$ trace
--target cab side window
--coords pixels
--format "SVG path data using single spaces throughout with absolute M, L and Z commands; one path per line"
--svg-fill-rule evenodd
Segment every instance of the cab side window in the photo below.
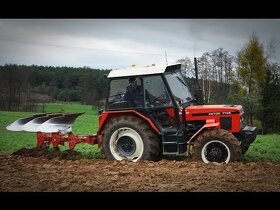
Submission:
M 110 83 L 110 93 L 107 104 L 107 109 L 121 109 L 128 108 L 128 105 L 123 99 L 125 92 L 126 88 L 129 84 L 127 79 L 118 79 L 114 80 L 111 80 Z
M 163 107 L 170 106 L 171 100 L 169 95 L 167 91 L 161 76 L 157 75 L 154 76 L 144 77 L 145 98 L 145 102 L 147 107 Z
M 140 78 L 136 77 L 130 77 L 128 78 L 111 80 L 110 85 L 110 93 L 107 104 L 107 109 L 113 110 L 120 109 L 128 109 L 139 108 L 143 108 L 143 101 L 144 103 L 143 97 L 142 82 Z

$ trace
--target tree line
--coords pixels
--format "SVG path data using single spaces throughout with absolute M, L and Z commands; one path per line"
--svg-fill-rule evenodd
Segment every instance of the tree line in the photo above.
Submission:
M 83 103 L 99 106 L 105 96 L 107 89 L 107 81 L 104 77 L 104 74 L 108 74 L 110 70 L 92 69 L 88 67 L 79 68 L 65 67 L 38 66 L 34 65 L 30 66 L 22 65 L 9 64 L 0 66 L 0 109 L 3 110 L 30 111 L 36 111 L 36 104 L 60 101 L 79 101 Z

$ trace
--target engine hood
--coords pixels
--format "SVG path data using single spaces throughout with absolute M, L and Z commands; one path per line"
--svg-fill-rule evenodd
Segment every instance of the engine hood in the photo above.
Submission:
M 243 107 L 240 105 L 199 105 L 195 106 L 190 106 L 186 108 L 186 114 L 189 114 L 193 116 L 206 115 L 204 114 L 211 115 L 225 115 L 239 113 L 243 113 Z

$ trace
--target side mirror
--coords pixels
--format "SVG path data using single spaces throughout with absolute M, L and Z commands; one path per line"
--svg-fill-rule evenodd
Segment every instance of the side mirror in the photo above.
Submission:
M 203 97 L 203 93 L 202 89 L 195 89 L 194 92 L 194 97 L 196 101 L 197 104 L 199 105 L 203 105 L 204 104 Z

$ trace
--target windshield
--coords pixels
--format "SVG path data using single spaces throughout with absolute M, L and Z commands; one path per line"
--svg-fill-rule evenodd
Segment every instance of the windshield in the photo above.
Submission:
M 193 98 L 190 92 L 189 88 L 184 79 L 180 71 L 177 71 L 173 72 L 169 72 L 166 74 L 165 75 L 172 92 L 174 97 L 177 102 L 182 101 L 182 103 L 186 103 L 191 101 Z

